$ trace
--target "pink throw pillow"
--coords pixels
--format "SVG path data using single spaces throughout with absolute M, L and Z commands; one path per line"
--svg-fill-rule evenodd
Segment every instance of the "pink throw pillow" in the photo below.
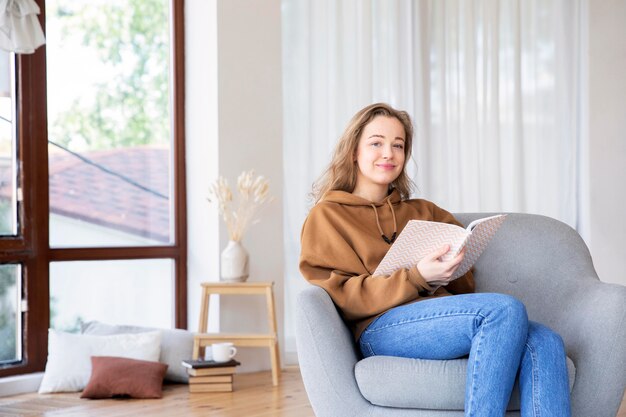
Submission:
M 127 396 L 133 398 L 161 398 L 163 381 L 168 365 L 156 362 L 117 357 L 91 356 L 92 372 L 91 377 L 80 398 L 100 399 L 121 396 Z

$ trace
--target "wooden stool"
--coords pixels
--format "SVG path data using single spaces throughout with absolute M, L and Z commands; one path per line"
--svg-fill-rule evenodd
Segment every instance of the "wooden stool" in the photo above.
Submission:
M 245 282 L 241 283 L 211 282 L 202 284 L 202 294 L 198 334 L 194 336 L 193 359 L 197 359 L 204 356 L 205 347 L 213 343 L 229 341 L 237 346 L 248 347 L 269 347 L 270 353 L 273 386 L 278 385 L 278 379 L 280 375 L 280 364 L 273 290 L 273 282 Z M 264 334 L 241 334 L 207 333 L 210 294 L 237 295 L 266 295 L 267 310 L 270 333 Z

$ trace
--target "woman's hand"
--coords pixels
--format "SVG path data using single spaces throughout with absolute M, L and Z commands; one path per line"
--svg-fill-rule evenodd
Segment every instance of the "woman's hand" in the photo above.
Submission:
M 445 285 L 449 283 L 450 279 L 463 260 L 465 253 L 465 248 L 455 257 L 447 262 L 440 259 L 450 251 L 450 245 L 445 245 L 437 251 L 425 257 L 417 263 L 417 268 L 423 278 L 431 285 Z

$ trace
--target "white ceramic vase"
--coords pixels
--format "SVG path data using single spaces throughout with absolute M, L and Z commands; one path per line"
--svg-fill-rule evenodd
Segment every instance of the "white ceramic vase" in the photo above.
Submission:
M 241 243 L 230 240 L 221 254 L 221 280 L 229 282 L 245 282 L 249 276 L 249 257 L 248 253 Z

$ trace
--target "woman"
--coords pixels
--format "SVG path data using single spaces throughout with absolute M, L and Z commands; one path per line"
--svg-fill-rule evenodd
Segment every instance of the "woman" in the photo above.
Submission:
M 340 139 L 329 167 L 314 189 L 316 201 L 303 226 L 300 271 L 309 282 L 326 290 L 353 331 L 363 356 L 382 355 L 442 360 L 469 356 L 465 400 L 465 416 L 504 416 L 515 378 L 519 374 L 522 416 L 545 417 L 570 416 L 568 380 L 563 343 L 559 336 L 543 325 L 528 321 L 524 305 L 513 297 L 500 294 L 474 293 L 474 283 L 471 271 L 454 281 L 449 280 L 463 259 L 464 252 L 446 262 L 440 258 L 450 250 L 447 244 L 408 269 L 400 269 L 388 276 L 373 276 L 373 272 L 408 221 L 414 219 L 460 224 L 452 215 L 429 201 L 409 198 L 411 182 L 404 169 L 411 152 L 413 131 L 411 120 L 407 113 L 379 103 L 364 108 L 354 116 Z

